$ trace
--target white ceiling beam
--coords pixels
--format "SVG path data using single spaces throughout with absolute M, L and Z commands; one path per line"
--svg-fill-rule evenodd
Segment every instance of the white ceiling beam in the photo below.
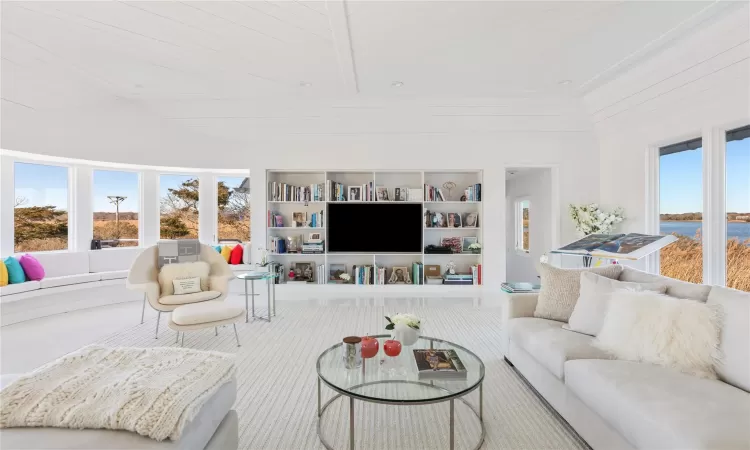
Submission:
M 326 8 L 330 26 L 330 30 L 332 35 L 341 77 L 344 84 L 352 93 L 357 94 L 359 93 L 358 79 L 351 40 L 347 7 L 345 0 L 326 0 Z

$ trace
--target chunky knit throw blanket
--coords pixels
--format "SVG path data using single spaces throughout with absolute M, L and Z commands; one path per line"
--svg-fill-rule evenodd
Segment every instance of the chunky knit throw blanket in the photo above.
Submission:
M 92 345 L 81 349 L 52 362 L 17 380 L 0 392 L 0 428 L 19 427 L 43 427 L 127 430 L 157 440 L 178 440 L 186 423 L 194 418 L 204 403 L 223 385 L 234 377 L 234 357 L 229 354 L 178 348 L 114 348 Z

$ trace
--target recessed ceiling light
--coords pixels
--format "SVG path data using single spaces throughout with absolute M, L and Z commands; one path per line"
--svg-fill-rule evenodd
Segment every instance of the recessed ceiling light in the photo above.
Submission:
M 300 84 L 301 87 L 311 87 L 312 85 L 312 83 L 301 81 Z
M 399 81 L 395 81 L 391 83 L 392 88 L 393 87 L 401 87 L 405 84 L 403 82 Z
M 557 84 L 562 85 L 568 85 L 572 83 L 572 81 L 568 79 L 564 80 L 562 80 Z

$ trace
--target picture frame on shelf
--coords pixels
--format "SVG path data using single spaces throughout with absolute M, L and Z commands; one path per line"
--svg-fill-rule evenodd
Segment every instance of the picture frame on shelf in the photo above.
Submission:
M 294 275 L 294 281 L 314 282 L 315 270 L 316 266 L 314 262 L 308 262 L 295 262 L 293 265 Z
M 394 200 L 397 201 L 407 201 L 408 193 L 407 188 L 401 187 L 396 187 L 395 189 L 394 196 Z
M 475 212 L 465 213 L 463 217 L 463 221 L 462 226 L 469 228 L 475 228 L 479 226 L 479 214 Z
M 404 266 L 394 266 L 391 270 L 391 275 L 389 279 L 388 284 L 411 284 L 410 273 L 408 268 Z
M 345 264 L 329 264 L 329 277 L 328 281 L 331 283 L 344 284 L 345 282 L 340 277 L 341 274 L 347 273 L 347 269 Z
M 348 189 L 348 200 L 351 201 L 362 201 L 362 187 L 360 186 L 350 186 Z
M 465 236 L 461 238 L 461 247 L 462 253 L 472 253 L 471 249 L 469 247 L 470 245 L 478 242 L 478 238 L 476 237 L 471 237 Z
M 377 186 L 376 189 L 376 200 L 379 201 L 390 201 L 387 188 L 383 186 Z
M 447 227 L 450 228 L 458 228 L 462 227 L 462 220 L 461 215 L 462 214 L 458 213 L 453 212 L 455 213 L 448 213 L 447 216 Z
M 318 243 L 322 242 L 322 233 L 318 232 L 313 232 L 308 234 L 308 237 L 307 242 L 310 243 Z
M 306 213 L 300 212 L 294 212 L 293 215 L 293 219 L 292 223 L 293 227 L 305 227 L 306 225 Z

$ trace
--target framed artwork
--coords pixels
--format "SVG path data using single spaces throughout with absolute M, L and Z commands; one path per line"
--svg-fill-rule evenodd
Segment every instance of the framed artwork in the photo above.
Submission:
M 362 201 L 362 187 L 360 186 L 350 186 L 348 192 L 348 200 L 351 201 Z
M 389 279 L 388 284 L 411 284 L 410 274 L 408 268 L 403 266 L 394 266 L 392 269 L 391 276 Z
M 293 266 L 295 276 L 294 281 L 304 281 L 313 282 L 314 280 L 315 266 L 313 262 L 296 262 Z
M 312 232 L 314 233 L 309 233 L 307 242 L 311 243 L 320 243 L 322 240 L 322 234 L 319 232 Z
M 407 201 L 407 198 L 408 192 L 407 188 L 401 187 L 396 187 L 395 190 L 395 201 Z
M 470 245 L 478 242 L 478 238 L 476 237 L 462 237 L 461 240 L 461 249 L 463 253 L 470 253 L 471 251 L 469 248 Z
M 463 218 L 463 227 L 469 227 L 471 228 L 478 227 L 478 213 L 466 213 Z
M 329 281 L 333 282 L 342 283 L 344 282 L 340 277 L 341 274 L 346 273 L 346 265 L 342 264 L 329 264 Z
M 448 213 L 447 216 L 447 227 L 452 228 L 458 228 L 462 226 L 462 219 L 460 214 L 458 213 Z
M 377 201 L 390 201 L 387 188 L 382 186 L 378 186 L 380 187 L 376 187 L 376 197 Z
M 306 214 L 302 212 L 294 212 L 293 215 L 293 226 L 296 227 L 304 227 L 306 224 L 306 220 L 305 216 Z

